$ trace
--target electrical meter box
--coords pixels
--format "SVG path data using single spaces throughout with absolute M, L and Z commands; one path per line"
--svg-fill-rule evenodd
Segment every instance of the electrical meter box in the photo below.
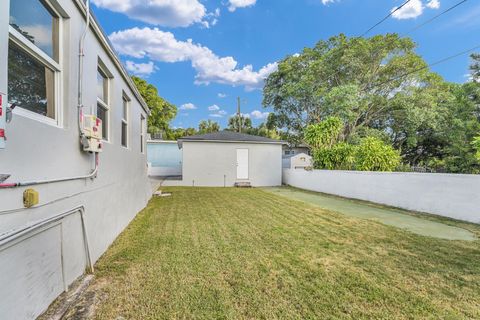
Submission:
M 102 120 L 97 117 L 98 116 L 92 115 L 83 115 L 83 132 L 85 136 L 86 140 L 83 145 L 83 150 L 87 152 L 93 152 L 97 153 L 102 151 L 102 145 L 101 141 L 103 133 L 102 132 Z

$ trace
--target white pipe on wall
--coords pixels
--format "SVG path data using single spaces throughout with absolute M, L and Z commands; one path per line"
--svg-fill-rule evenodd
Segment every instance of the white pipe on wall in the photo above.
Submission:
M 30 225 L 25 226 L 21 228 L 4 234 L 0 236 L 0 252 L 4 246 L 21 237 L 27 235 L 32 232 L 44 226 L 51 224 L 60 220 L 68 216 L 79 212 L 80 214 L 82 226 L 82 232 L 84 239 L 86 258 L 87 256 L 87 267 L 92 274 L 94 271 L 93 263 L 92 263 L 87 231 L 85 217 L 85 210 L 83 206 L 79 206 L 60 214 L 36 222 Z

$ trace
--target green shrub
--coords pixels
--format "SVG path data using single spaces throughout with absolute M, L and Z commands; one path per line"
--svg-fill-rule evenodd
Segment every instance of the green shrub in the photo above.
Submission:
M 480 136 L 476 136 L 472 142 L 472 144 L 476 152 L 475 156 L 479 162 L 480 160 Z
M 315 149 L 324 148 L 329 148 L 338 142 L 339 136 L 343 129 L 344 125 L 342 121 L 337 117 L 329 117 L 324 120 L 318 123 L 307 126 L 304 132 L 304 138 L 305 142 Z
M 336 170 L 380 171 L 392 171 L 401 165 L 399 152 L 389 145 L 377 138 L 373 137 L 368 137 L 360 140 L 359 144 L 355 145 L 346 143 L 339 143 L 330 147 L 315 149 L 313 155 L 315 168 L 319 169 Z
M 362 140 L 356 149 L 355 156 L 355 169 L 361 171 L 393 171 L 400 163 L 401 158 L 399 152 L 389 145 L 377 138 L 373 137 L 367 137 Z
M 353 170 L 355 162 L 355 150 L 356 146 L 350 144 L 344 143 L 339 143 L 329 148 L 323 148 L 315 150 L 313 155 L 315 167 L 319 169 L 336 170 Z

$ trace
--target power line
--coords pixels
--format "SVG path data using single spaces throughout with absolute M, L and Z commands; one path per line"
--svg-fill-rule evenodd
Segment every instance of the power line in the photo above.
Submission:
M 381 20 L 371 27 L 360 36 L 363 37 L 379 25 L 381 24 L 392 16 L 393 14 L 401 9 L 411 1 L 412 0 L 408 0 L 394 10 L 393 10 L 386 16 Z
M 468 1 L 469 0 L 463 0 L 452 6 L 440 13 L 436 15 L 430 19 L 419 25 L 407 32 L 406 34 L 409 34 L 419 29 L 435 20 L 441 16 L 449 12 Z
M 480 45 L 471 48 L 455 54 L 442 59 L 438 60 L 435 62 L 422 67 L 403 74 L 399 76 L 392 79 L 387 80 L 383 82 L 375 84 L 374 86 L 368 88 L 366 89 L 370 90 L 374 88 L 391 82 L 399 80 L 405 77 L 424 70 L 446 62 L 455 58 L 466 54 L 478 49 L 480 49 Z

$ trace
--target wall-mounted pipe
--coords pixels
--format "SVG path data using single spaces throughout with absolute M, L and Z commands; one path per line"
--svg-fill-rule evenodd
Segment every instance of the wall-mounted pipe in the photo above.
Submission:
M 62 178 L 46 180 L 26 181 L 22 182 L 4 183 L 0 183 L 0 189 L 13 188 L 29 186 L 44 184 L 48 184 L 52 183 L 61 182 L 84 179 L 95 178 L 98 172 L 99 165 L 99 161 L 98 152 L 95 155 L 95 168 L 91 173 L 87 175 L 77 176 Z
M 90 0 L 86 0 L 86 24 L 85 29 L 80 39 L 79 44 L 79 59 L 78 82 L 78 103 L 77 107 L 78 127 L 81 140 L 84 136 L 82 128 L 82 121 L 83 116 L 82 111 L 84 106 L 83 105 L 83 65 L 85 53 L 84 51 L 86 35 L 88 34 L 90 23 Z
M 93 273 L 94 269 L 89 245 L 88 236 L 86 225 L 85 214 L 85 210 L 83 206 L 79 206 L 70 210 L 52 217 L 44 219 L 22 228 L 2 235 L 0 237 L 0 250 L 6 245 L 23 236 L 27 235 L 32 232 L 42 227 L 56 222 L 66 217 L 78 212 L 80 213 L 82 228 L 82 233 L 84 240 L 85 248 L 85 252 L 87 260 L 87 268 L 89 272 Z
M 80 39 L 79 44 L 79 59 L 78 82 L 78 108 L 77 106 L 78 127 L 80 136 L 80 140 L 82 144 L 82 146 L 85 141 L 85 136 L 82 129 L 82 121 L 83 115 L 82 111 L 83 107 L 83 70 L 84 48 L 85 39 L 89 29 L 90 23 L 90 0 L 86 0 L 86 26 L 84 31 Z M 95 178 L 97 174 L 98 170 L 98 164 L 99 162 L 98 153 L 95 153 L 95 168 L 91 173 L 86 175 L 62 178 L 46 180 L 28 181 L 22 182 L 4 183 L 0 183 L 0 189 L 21 187 L 60 182 L 84 179 Z

